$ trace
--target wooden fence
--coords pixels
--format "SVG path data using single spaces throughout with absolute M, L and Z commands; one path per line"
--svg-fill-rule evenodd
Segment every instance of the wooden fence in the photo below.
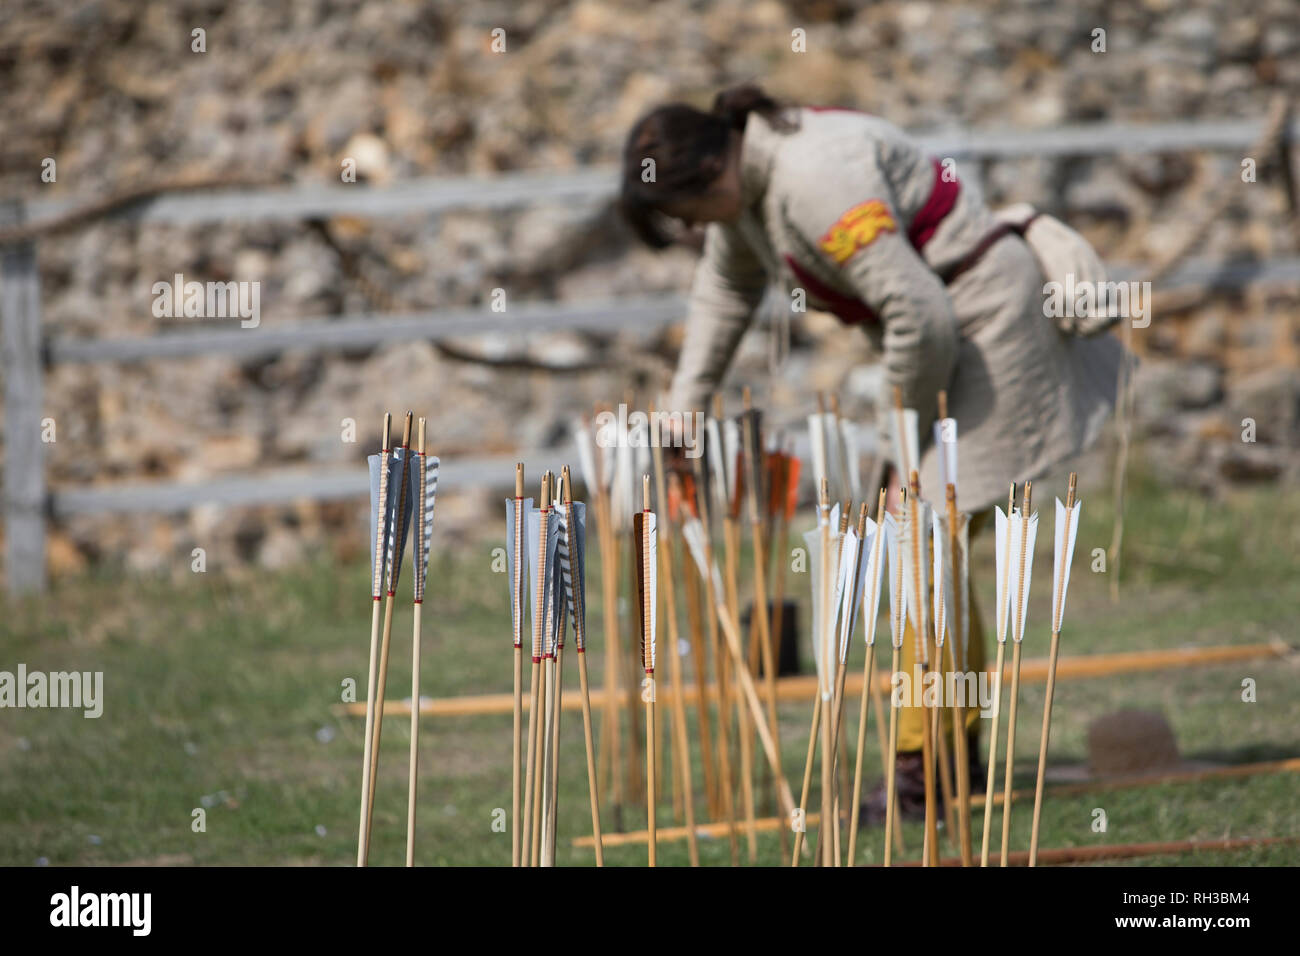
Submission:
M 44 369 L 57 363 L 154 361 L 200 355 L 263 356 L 294 350 L 342 350 L 399 342 L 518 331 L 609 330 L 658 327 L 681 318 L 684 303 L 679 296 L 580 304 L 541 303 L 513 307 L 508 315 L 477 310 L 443 310 L 406 314 L 356 315 L 260 324 L 256 329 L 201 330 L 90 340 L 43 336 L 36 241 L 0 245 L 0 368 L 4 377 L 5 441 L 3 492 L 7 585 L 11 592 L 40 591 L 46 584 L 46 530 L 49 519 L 78 514 L 181 511 L 201 503 L 244 505 L 362 497 L 367 489 L 364 468 L 330 474 L 281 472 L 189 482 L 144 482 L 51 490 L 47 487 L 41 431 Z M 564 173 L 521 173 L 489 178 L 429 179 L 383 188 L 339 184 L 160 196 L 111 213 L 112 217 L 144 223 L 188 225 L 232 221 L 290 221 L 344 215 L 375 218 L 439 213 L 457 209 L 502 209 L 537 203 L 606 200 L 614 196 L 617 175 L 612 168 L 595 167 Z M 980 176 L 986 162 L 999 159 L 1044 158 L 1202 150 L 1237 151 L 1256 141 L 1263 121 L 1233 120 L 1139 125 L 1117 123 L 1067 126 L 1044 130 L 957 130 L 918 135 L 930 153 L 958 160 L 965 176 Z M 1300 283 L 1300 259 L 1235 264 L 1191 259 L 1161 283 L 1165 287 Z M 513 458 L 444 461 L 444 482 L 451 484 L 495 483 L 510 475 Z M 76 207 L 72 200 L 0 201 L 0 228 L 48 221 Z M 539 466 L 562 456 L 564 448 L 528 454 Z M 1137 268 L 1118 266 L 1115 278 L 1137 275 Z M 1300 121 L 1287 127 L 1288 143 L 1300 133 Z

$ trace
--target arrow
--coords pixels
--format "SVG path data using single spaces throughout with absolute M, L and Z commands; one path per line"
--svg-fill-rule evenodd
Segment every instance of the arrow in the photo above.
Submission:
M 1067 500 L 1064 505 L 1056 498 L 1055 520 L 1052 636 L 1049 657 L 1049 666 L 1041 733 L 1034 808 L 1028 866 L 1036 866 L 1038 855 L 1038 842 L 1053 697 L 1061 626 L 1081 507 L 1081 502 L 1076 501 L 1077 474 L 1072 472 L 1069 478 Z
M 527 558 L 525 552 L 525 535 L 526 516 L 532 511 L 533 500 L 524 496 L 524 466 L 522 462 L 516 465 L 514 499 L 506 499 L 506 523 L 508 564 L 514 658 L 513 727 L 512 736 L 512 866 L 522 866 L 521 855 L 520 828 L 522 725 L 522 651 L 525 623 L 525 610 L 524 599 Z
M 595 855 L 597 867 L 603 867 L 603 846 L 599 813 L 599 790 L 594 745 L 586 655 L 585 577 L 586 505 L 572 500 L 571 475 L 566 465 L 562 472 L 564 503 L 563 534 L 560 553 L 567 602 L 571 612 L 578 658 L 584 732 Z
M 647 813 L 648 833 L 648 866 L 656 867 L 656 758 L 654 742 L 655 718 L 655 690 L 657 587 L 657 550 L 656 517 L 650 506 L 650 477 L 646 474 L 643 478 L 643 510 L 632 517 L 636 557 L 636 570 L 641 656 L 646 679 L 642 688 L 642 698 L 645 704 L 646 724 Z
M 373 811 L 383 714 L 382 703 L 385 697 L 394 601 L 409 524 L 408 519 L 414 503 L 414 487 L 410 481 L 409 458 L 413 416 L 409 410 L 405 416 L 402 446 L 394 452 L 389 464 L 388 486 L 390 491 L 396 481 L 397 496 L 389 494 L 387 506 L 390 513 L 384 551 L 385 608 L 374 697 L 376 709 L 373 722 L 373 738 L 370 749 L 364 845 L 362 865 L 367 865 L 373 821 Z
M 889 573 L 889 596 L 892 654 L 891 675 L 898 675 L 900 668 L 900 653 L 904 638 L 907 607 L 900 522 L 893 513 L 885 512 L 883 526 L 885 531 Z M 883 865 L 889 868 L 892 857 L 892 843 L 889 837 L 896 825 L 896 805 L 897 801 L 896 768 L 898 737 L 898 716 L 899 702 L 897 688 L 891 691 L 888 758 L 886 769 L 886 808 L 885 839 Z
M 875 522 L 867 520 L 864 532 L 863 547 L 867 555 L 862 577 L 862 608 L 866 649 L 864 664 L 852 798 L 850 805 L 850 824 L 847 861 L 849 866 L 855 866 L 862 776 L 862 767 L 870 690 L 874 674 L 875 656 L 874 643 L 883 582 L 885 530 L 883 526 L 886 491 L 883 487 L 879 493 Z
M 1011 530 L 1010 516 L 1014 510 L 1016 487 L 1014 481 L 1010 486 L 1006 513 L 995 507 L 996 607 L 997 658 L 994 673 L 994 702 L 989 742 L 980 867 L 988 867 L 991 826 L 991 816 L 994 799 L 996 759 L 1007 629 L 1007 613 L 1009 602 Z
M 1021 653 L 1031 580 L 1034 545 L 1037 527 L 1037 513 L 1030 514 L 1032 482 L 1026 481 L 1021 511 L 1010 516 L 1012 546 L 1010 550 L 1010 579 L 1016 584 L 1010 595 L 1011 605 L 1009 616 L 1013 640 L 1012 683 L 1010 691 L 1010 702 L 1004 784 L 1004 794 L 1010 794 L 1012 787 Z M 1007 866 L 1009 849 L 1011 808 L 1009 803 L 1003 804 L 1000 866 Z
M 368 854 L 366 825 L 370 790 L 370 761 L 376 705 L 376 685 L 381 622 L 380 618 L 385 555 L 388 549 L 388 538 L 391 528 L 391 514 L 388 504 L 389 462 L 392 418 L 390 413 L 384 413 L 380 455 L 368 457 L 371 509 L 372 614 L 366 706 L 365 736 L 363 754 L 362 791 L 360 805 L 357 866 L 365 866 Z
M 416 813 L 419 689 L 421 642 L 421 614 L 426 585 L 432 538 L 432 523 L 440 460 L 436 457 L 425 457 L 426 419 L 422 417 L 418 421 L 418 434 L 416 455 L 412 462 L 415 480 L 411 483 L 414 491 L 413 584 L 412 706 L 409 763 L 406 866 L 413 866 Z

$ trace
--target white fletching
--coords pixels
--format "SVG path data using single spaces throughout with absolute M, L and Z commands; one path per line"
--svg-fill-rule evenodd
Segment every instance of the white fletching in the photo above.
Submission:
M 1006 644 L 1008 629 L 1007 621 L 1010 598 L 1010 589 L 1008 585 L 1010 578 L 1009 532 L 1011 525 L 1010 520 L 1000 507 L 995 507 L 996 593 L 996 632 L 998 643 Z
M 808 416 L 808 423 L 815 493 L 819 494 L 823 479 L 828 479 L 827 442 L 821 413 Z
M 948 484 L 957 485 L 958 468 L 957 435 L 957 421 L 952 417 L 937 420 L 933 425 L 934 440 L 938 457 L 941 483 L 945 486 Z
M 941 649 L 945 641 L 950 601 L 947 591 L 944 573 L 944 554 L 948 546 L 946 530 L 938 514 L 931 515 L 932 534 L 932 548 L 933 616 L 937 647 Z
M 1055 517 L 1053 596 L 1053 630 L 1059 633 L 1062 623 L 1082 501 L 1076 500 L 1072 508 L 1067 508 L 1057 497 Z
M 887 512 L 884 518 L 884 526 L 888 568 L 887 582 L 889 598 L 891 633 L 892 646 L 897 649 L 902 647 L 905 630 L 905 621 L 907 614 L 907 596 L 901 552 L 901 528 L 895 514 Z
M 907 484 L 910 477 L 910 471 L 919 469 L 919 437 L 918 414 L 915 409 L 905 408 L 895 414 L 894 454 L 899 466 L 903 485 Z
M 1011 572 L 1009 585 L 1011 609 L 1009 613 L 1013 639 L 1018 643 L 1023 642 L 1030 592 L 1034 552 L 1038 522 L 1038 516 L 1036 512 L 1026 519 L 1018 509 L 1012 516 Z M 1021 566 L 1021 553 L 1025 555 L 1023 572 Z
M 863 613 L 865 621 L 864 636 L 868 647 L 874 646 L 880 600 L 884 582 L 886 533 L 883 527 L 868 519 L 865 533 L 864 544 L 868 556 L 864 559 L 863 586 Z
M 585 486 L 589 490 L 589 494 L 594 493 L 597 487 L 596 481 L 595 460 L 591 431 L 585 423 L 580 422 L 573 428 L 573 435 L 579 461 L 579 470 Z

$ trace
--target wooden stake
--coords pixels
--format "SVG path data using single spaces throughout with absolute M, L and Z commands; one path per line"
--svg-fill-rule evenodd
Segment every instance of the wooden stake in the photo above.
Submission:
M 1075 505 L 1077 474 L 1072 472 L 1069 477 L 1066 507 L 1065 533 L 1067 544 L 1061 548 L 1061 560 L 1056 569 L 1056 599 L 1053 606 L 1052 633 L 1040 744 L 1028 865 L 1032 867 L 1036 866 L 1038 854 L 1038 843 L 1054 688 L 1058 655 L 1062 608 L 1065 597 L 1065 573 L 1071 550 L 1069 541 L 1071 518 Z
M 1004 793 L 1010 794 L 1012 790 L 1021 650 L 1021 640 L 1014 640 L 1023 625 L 1022 608 L 1025 579 L 1025 564 L 1031 503 L 1032 481 L 1026 481 L 1024 488 L 1022 511 L 1022 532 L 1020 542 L 1019 580 L 1017 586 L 1016 611 L 1013 636 L 1012 684 L 1010 691 L 1010 707 L 1008 717 L 1008 731 L 1004 783 Z M 1000 865 L 1005 867 L 1008 862 L 1010 830 L 1011 807 L 1009 801 L 1003 805 L 1002 817 L 1002 833 Z
M 366 706 L 365 735 L 363 750 L 363 767 L 358 838 L 357 867 L 365 866 L 368 854 L 368 830 L 372 736 L 376 710 L 376 687 L 381 620 L 381 605 L 386 546 L 385 535 L 388 486 L 388 463 L 391 439 L 391 414 L 385 412 L 382 430 L 379 478 L 377 527 L 375 533 L 375 551 L 372 572 L 372 614 Z
M 998 644 L 996 664 L 994 672 L 994 706 L 990 732 L 983 821 L 983 829 L 980 867 L 988 867 L 991 826 L 991 817 L 994 800 L 996 758 L 1001 700 L 1005 645 L 1007 634 L 1007 605 L 1005 601 L 997 608 L 996 623 Z M 1009 579 L 1011 539 L 1011 514 L 1014 509 L 1016 487 L 1013 481 L 1010 486 L 1006 515 L 1007 519 L 1004 546 L 1005 562 L 1002 593 L 1005 597 L 1009 592 Z

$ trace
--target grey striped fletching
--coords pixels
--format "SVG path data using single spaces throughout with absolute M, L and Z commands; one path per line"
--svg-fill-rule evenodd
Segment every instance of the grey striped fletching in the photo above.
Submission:
M 569 529 L 570 523 L 566 505 L 559 506 L 562 517 L 560 523 L 560 536 L 557 548 L 562 577 L 565 600 L 572 618 L 577 646 L 582 651 L 585 647 L 586 638 L 585 623 L 585 543 L 586 505 L 582 502 L 572 502 L 572 513 L 573 534 L 571 539 Z
M 416 499 L 416 488 L 408 481 L 402 525 L 399 531 L 400 546 L 395 549 L 394 521 L 396 514 L 396 505 L 405 468 L 402 448 L 389 451 L 386 474 L 381 469 L 381 455 L 368 456 L 371 502 L 371 540 L 372 596 L 379 597 L 383 595 L 383 584 L 387 582 L 388 590 L 395 591 L 400 568 L 401 555 L 409 528 L 409 517 Z M 381 522 L 379 511 L 381 485 L 385 491 L 384 513 Z
M 400 576 L 401 564 L 410 525 L 410 519 L 415 503 L 416 493 L 415 482 L 409 480 L 411 471 L 408 465 L 413 453 L 408 449 L 399 449 L 393 451 L 388 481 L 390 515 L 388 519 L 389 529 L 386 542 L 386 586 L 389 593 L 395 593 Z M 400 521 L 397 513 L 399 500 L 401 498 Z M 399 489 L 398 494 L 392 494 L 395 489 Z
M 382 470 L 381 455 L 377 454 L 368 456 L 370 499 L 370 549 L 372 573 L 372 597 L 379 598 L 382 594 L 384 564 L 380 556 L 386 554 L 388 536 L 390 532 L 391 510 L 385 507 L 381 522 L 380 508 L 381 484 L 386 489 L 387 473 Z
M 528 555 L 528 573 L 530 585 L 530 606 L 533 610 L 532 633 L 532 656 L 539 658 L 550 648 L 553 638 L 553 621 L 557 575 L 555 571 L 560 514 L 552 509 L 547 511 L 548 522 L 545 560 L 547 573 L 543 582 L 538 581 L 539 539 L 542 513 L 541 509 L 530 509 L 528 513 L 526 550 Z M 540 616 L 538 612 L 538 590 L 539 582 L 544 588 L 541 598 Z
M 414 600 L 422 601 L 424 596 L 431 550 L 433 518 L 440 460 L 435 456 L 417 454 L 414 459 L 415 473 L 418 478 L 418 488 L 414 496 L 413 507 L 418 505 L 415 515 L 415 536 L 413 546 L 417 563 L 414 584 Z
M 513 643 L 515 647 L 522 647 L 525 627 L 525 617 L 523 603 L 525 599 L 525 585 L 524 576 L 530 564 L 523 550 L 527 547 L 526 516 L 532 512 L 533 498 L 516 499 L 506 498 L 506 519 L 507 553 L 512 620 Z

